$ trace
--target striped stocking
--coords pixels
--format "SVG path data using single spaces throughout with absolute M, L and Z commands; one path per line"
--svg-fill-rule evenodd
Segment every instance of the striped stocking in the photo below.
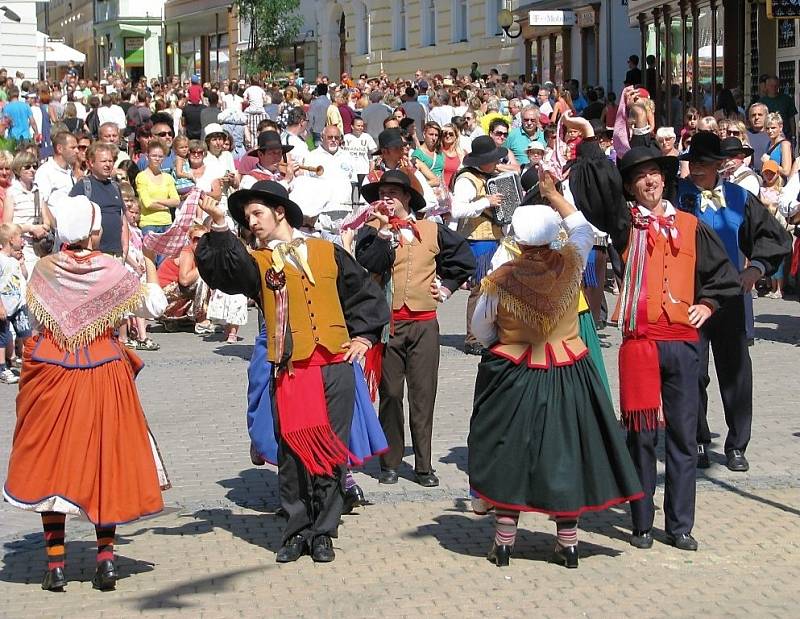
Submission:
M 514 510 L 508 510 L 496 508 L 495 513 L 495 525 L 496 529 L 495 536 L 495 543 L 499 546 L 504 545 L 513 546 L 515 541 L 519 516 L 519 512 Z
M 577 524 L 577 520 L 573 518 L 556 517 L 557 538 L 556 541 L 558 547 L 563 548 L 571 546 L 576 546 L 578 542 Z
M 64 568 L 65 562 L 65 524 L 66 514 L 55 512 L 45 512 L 41 514 L 43 526 L 46 551 L 48 563 L 48 570 L 59 568 Z
M 114 558 L 115 526 L 101 527 L 96 525 L 97 551 L 97 562 L 99 563 L 106 560 L 113 560 Z

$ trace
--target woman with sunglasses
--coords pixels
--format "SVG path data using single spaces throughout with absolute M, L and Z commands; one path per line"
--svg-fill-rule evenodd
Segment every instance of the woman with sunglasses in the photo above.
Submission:
M 28 278 L 33 271 L 33 268 L 38 259 L 33 249 L 33 241 L 46 235 L 51 230 L 51 223 L 49 213 L 40 212 L 38 190 L 34 181 L 36 171 L 38 167 L 38 161 L 31 153 L 23 152 L 18 154 L 12 159 L 11 168 L 14 175 L 14 179 L 7 191 L 4 203 L 1 223 L 10 223 L 17 224 L 22 228 L 23 236 L 23 255 Z
M 443 175 L 444 187 L 451 187 L 451 181 L 455 174 L 461 167 L 465 153 L 461 147 L 460 142 L 460 133 L 455 124 L 448 123 L 442 126 L 441 141 L 441 150 L 444 157 Z

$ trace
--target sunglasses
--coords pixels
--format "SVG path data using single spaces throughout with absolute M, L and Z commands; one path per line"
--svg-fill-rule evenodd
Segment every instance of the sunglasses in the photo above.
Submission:
M 155 136 L 160 137 L 174 137 L 174 133 L 170 131 L 166 131 L 162 132 L 158 132 L 154 134 Z
M 39 168 L 38 164 L 26 164 L 21 167 L 22 170 L 35 170 Z
M 737 130 L 730 130 L 729 128 L 728 133 L 733 136 L 737 136 L 741 135 L 741 131 Z
M 491 134 L 499 137 L 503 137 L 508 136 L 508 132 L 500 131 L 495 131 Z
M 455 137 L 455 133 L 451 131 L 444 131 L 443 133 L 442 131 L 442 136 Z
M 193 155 L 203 155 L 205 151 L 201 150 L 190 150 L 190 154 Z
M 77 146 L 78 150 L 83 151 L 87 150 L 89 146 L 87 145 L 79 145 Z

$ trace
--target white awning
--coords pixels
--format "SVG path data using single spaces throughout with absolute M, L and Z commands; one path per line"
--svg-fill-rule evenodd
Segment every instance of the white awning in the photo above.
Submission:
M 49 41 L 44 33 L 37 32 L 37 62 L 42 63 L 46 60 L 48 63 L 65 64 L 71 60 L 78 64 L 86 62 L 86 58 L 85 54 L 60 42 Z M 45 41 L 46 43 L 46 54 L 45 51 Z

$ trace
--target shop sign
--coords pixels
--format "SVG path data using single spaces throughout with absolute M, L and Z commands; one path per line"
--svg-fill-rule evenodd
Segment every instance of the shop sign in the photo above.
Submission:
M 575 13 L 572 11 L 552 10 L 554 11 L 529 11 L 529 26 L 571 26 L 575 25 L 576 21 Z
M 136 51 L 144 47 L 144 37 L 129 37 L 124 39 L 124 48 L 126 54 Z
M 800 1 L 796 0 L 766 0 L 766 5 L 767 17 L 773 19 L 794 19 L 800 17 Z
M 589 9 L 576 10 L 576 19 L 578 27 L 581 28 L 593 27 L 596 22 L 595 16 L 595 12 L 593 8 L 587 8 Z

